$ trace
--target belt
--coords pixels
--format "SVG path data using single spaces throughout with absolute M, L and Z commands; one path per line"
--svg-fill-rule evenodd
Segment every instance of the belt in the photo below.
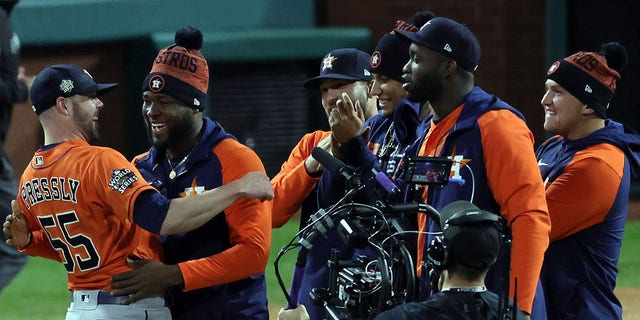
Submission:
M 129 296 L 112 296 L 110 292 L 106 291 L 97 291 L 97 304 L 122 304 Z M 87 302 L 93 299 L 96 299 L 95 295 L 87 293 L 88 294 L 81 294 L 79 298 L 80 298 L 80 302 Z M 71 302 L 74 302 L 74 294 L 72 291 L 71 296 Z

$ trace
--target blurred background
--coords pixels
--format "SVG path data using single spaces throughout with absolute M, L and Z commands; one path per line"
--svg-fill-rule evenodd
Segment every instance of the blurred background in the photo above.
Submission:
M 639 131 L 640 89 L 640 3 L 630 0 L 537 0 L 519 1 L 497 0 L 220 0 L 20 0 L 11 13 L 11 24 L 22 43 L 21 62 L 27 74 L 34 75 L 48 64 L 73 63 L 84 66 L 98 82 L 119 82 L 120 87 L 103 98 L 106 108 L 101 114 L 102 137 L 98 144 L 115 148 L 131 158 L 149 148 L 141 116 L 141 85 L 159 49 L 173 43 L 174 31 L 187 25 L 197 26 L 204 32 L 203 54 L 208 59 L 211 72 L 207 114 L 219 122 L 242 142 L 253 148 L 262 159 L 270 176 L 275 175 L 293 147 L 304 133 L 328 127 L 318 92 L 311 92 L 302 87 L 303 80 L 317 75 L 321 58 L 330 50 L 341 47 L 354 47 L 369 52 L 383 34 L 390 31 L 398 19 L 409 19 L 416 11 L 430 10 L 438 16 L 450 17 L 467 25 L 477 35 L 482 47 L 482 57 L 476 76 L 477 85 L 503 99 L 522 111 L 539 144 L 546 137 L 542 130 L 543 110 L 540 105 L 547 67 L 554 61 L 580 50 L 597 51 L 602 42 L 619 41 L 628 48 L 630 59 L 608 113 L 611 118 L 624 122 Z M 38 121 L 28 102 L 16 106 L 5 147 L 18 176 L 42 142 L 42 132 Z
M 20 0 L 11 12 L 11 25 L 22 42 L 21 63 L 32 77 L 49 64 L 72 63 L 85 67 L 100 83 L 118 82 L 121 86 L 102 98 L 106 106 L 100 116 L 101 139 L 97 144 L 118 149 L 129 159 L 149 148 L 140 112 L 142 83 L 159 49 L 171 44 L 176 30 L 188 25 L 199 27 L 204 33 L 203 55 L 208 59 L 211 74 L 206 113 L 244 143 L 253 148 L 263 161 L 269 175 L 273 177 L 303 134 L 328 127 L 318 92 L 308 91 L 301 86 L 306 79 L 317 75 L 322 57 L 335 48 L 353 47 L 370 52 L 379 38 L 392 29 L 398 19 L 409 19 L 416 11 L 430 10 L 438 16 L 446 16 L 465 24 L 477 35 L 482 47 L 482 56 L 476 76 L 477 85 L 508 102 L 524 114 L 538 144 L 547 137 L 542 129 L 544 113 L 540 103 L 543 94 L 546 71 L 552 62 L 580 50 L 597 51 L 602 42 L 617 41 L 626 46 L 630 58 L 608 112 L 610 117 L 640 131 L 640 24 L 640 1 L 629 0 L 289 0 Z M 68 301 L 64 270 L 51 271 L 62 266 L 43 259 L 33 260 L 0 298 L 0 319 L 49 319 L 62 317 Z M 43 140 L 42 130 L 29 102 L 15 105 L 5 148 L 19 176 Z M 635 273 L 640 263 L 640 220 L 627 225 L 621 260 L 618 292 L 625 307 L 625 319 L 640 319 L 640 283 Z M 283 244 L 298 230 L 296 221 L 275 231 L 271 259 Z M 271 260 L 268 265 L 269 299 L 276 311 L 286 303 L 274 280 Z M 640 219 L 640 186 L 633 186 L 629 219 Z M 295 256 L 282 264 L 289 273 Z

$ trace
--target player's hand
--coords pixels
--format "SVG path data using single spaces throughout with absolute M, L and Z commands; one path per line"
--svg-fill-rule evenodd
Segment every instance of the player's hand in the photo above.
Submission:
M 347 93 L 342 93 L 342 97 L 336 102 L 336 108 L 331 109 L 329 116 L 329 122 L 333 136 L 340 144 L 344 143 L 361 134 L 363 129 L 365 119 L 364 118 L 364 113 L 359 101 L 353 102 Z
M 31 240 L 31 235 L 26 218 L 15 200 L 11 200 L 11 204 L 13 213 L 5 217 L 5 221 L 3 224 L 3 232 L 6 238 L 7 238 L 6 243 L 11 246 L 18 247 L 24 247 L 28 246 Z
M 171 286 L 183 284 L 182 273 L 177 265 L 166 265 L 158 261 L 149 259 L 141 260 L 134 260 L 127 258 L 127 262 L 134 270 L 112 276 L 111 293 L 114 296 L 130 296 L 123 304 L 129 304 L 145 298 L 163 296 L 167 288 Z
M 312 156 L 308 156 L 304 163 L 305 168 L 309 174 L 313 174 L 318 172 L 324 169 L 322 165 Z M 332 154 L 332 142 L 331 144 L 332 137 L 329 135 L 320 141 L 316 146 L 317 147 L 322 149 Z
M 309 315 L 304 305 L 300 304 L 296 307 L 297 308 L 286 310 L 288 309 L 282 308 L 281 308 L 278 314 L 277 320 L 306 320 L 310 319 Z
M 240 184 L 240 192 L 242 197 L 249 198 L 254 198 L 262 200 L 260 201 L 272 200 L 274 196 L 274 192 L 269 178 L 265 172 L 259 171 L 254 171 L 246 174 L 241 178 L 236 181 Z

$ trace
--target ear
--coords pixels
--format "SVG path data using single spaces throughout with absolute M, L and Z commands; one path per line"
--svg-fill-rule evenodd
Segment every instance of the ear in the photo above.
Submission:
M 65 98 L 63 97 L 58 97 L 56 100 L 56 102 L 55 107 L 57 111 L 62 113 L 65 114 L 69 114 L 69 111 L 65 102 Z
M 454 60 L 448 59 L 446 60 L 440 64 L 440 73 L 442 78 L 447 79 L 451 77 L 453 75 L 457 68 L 457 64 Z
M 590 107 L 585 104 L 583 105 L 582 106 L 582 115 L 585 116 L 590 116 L 595 115 L 595 109 L 594 109 Z

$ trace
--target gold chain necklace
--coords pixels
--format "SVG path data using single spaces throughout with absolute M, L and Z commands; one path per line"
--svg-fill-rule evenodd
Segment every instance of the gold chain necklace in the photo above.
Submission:
M 169 178 L 172 180 L 176 178 L 177 174 L 171 162 L 170 158 L 168 154 L 166 154 L 167 161 L 171 169 L 170 173 L 169 174 Z M 195 148 L 195 145 L 190 152 L 174 167 L 177 168 L 178 168 L 187 161 L 191 153 Z

